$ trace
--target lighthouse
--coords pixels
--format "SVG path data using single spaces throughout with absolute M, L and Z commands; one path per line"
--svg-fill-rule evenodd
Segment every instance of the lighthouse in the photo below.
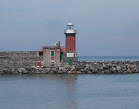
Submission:
M 66 52 L 75 52 L 76 50 L 76 29 L 75 31 L 74 26 L 70 21 L 67 25 L 67 27 L 65 31 L 66 39 Z
M 64 30 L 65 38 L 65 46 L 62 46 L 60 45 L 60 41 L 57 42 L 55 46 L 43 46 L 42 50 L 38 53 L 40 57 L 41 60 L 36 64 L 40 67 L 43 66 L 47 67 L 45 66 L 59 66 L 64 64 L 64 65 L 66 64 L 67 66 L 67 64 L 71 66 L 76 64 L 78 61 L 76 50 L 76 30 L 74 29 L 74 25 L 70 22 L 69 22 L 66 27 L 65 32 Z
M 65 42 L 65 51 L 66 55 L 65 53 L 66 61 L 68 61 L 68 63 L 71 63 L 72 65 L 72 63 L 77 61 L 76 45 L 76 30 L 74 28 L 74 24 L 73 26 L 72 22 L 69 22 L 67 25 L 64 33 L 66 38 L 64 39 L 66 39 Z

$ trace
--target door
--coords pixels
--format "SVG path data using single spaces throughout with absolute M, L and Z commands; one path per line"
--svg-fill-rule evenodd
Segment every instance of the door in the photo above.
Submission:
M 69 59 L 69 62 L 68 62 L 71 67 L 72 65 L 72 59 Z

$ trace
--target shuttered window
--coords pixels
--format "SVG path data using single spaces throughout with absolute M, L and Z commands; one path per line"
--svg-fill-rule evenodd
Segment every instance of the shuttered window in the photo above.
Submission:
M 55 52 L 53 51 L 51 51 L 51 56 L 52 58 L 55 54 Z

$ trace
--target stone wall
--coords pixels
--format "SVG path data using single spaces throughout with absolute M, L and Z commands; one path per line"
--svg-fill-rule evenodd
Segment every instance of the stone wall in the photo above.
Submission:
M 0 52 L 0 70 L 11 68 L 22 68 L 20 67 L 24 68 L 34 66 L 36 66 L 38 60 L 39 61 L 40 59 L 37 51 L 19 51 L 17 52 Z

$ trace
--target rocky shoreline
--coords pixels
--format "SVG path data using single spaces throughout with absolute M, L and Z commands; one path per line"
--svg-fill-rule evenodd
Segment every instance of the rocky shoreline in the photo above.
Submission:
M 139 73 L 139 61 L 133 62 L 128 61 L 124 62 L 117 62 L 112 61 L 114 62 L 79 62 L 72 66 L 66 65 L 57 66 L 43 67 L 30 66 L 28 67 L 17 67 L 11 66 L 13 67 L 8 66 L 4 66 L 0 68 L 0 74 L 126 74 Z

